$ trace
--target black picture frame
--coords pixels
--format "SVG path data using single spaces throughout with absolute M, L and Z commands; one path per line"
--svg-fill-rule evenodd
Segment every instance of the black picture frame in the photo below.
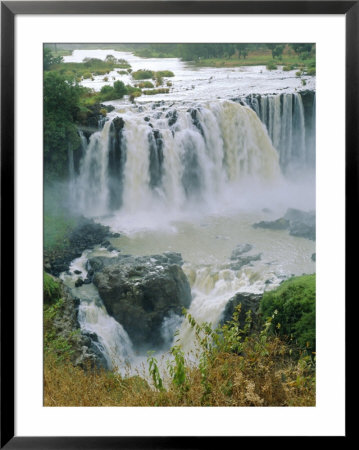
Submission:
M 9 1 L 1 2 L 1 217 L 1 394 L 1 438 L 0 447 L 8 449 L 59 449 L 172 448 L 200 448 L 211 445 L 226 444 L 229 437 L 50 437 L 35 437 L 15 436 L 14 347 L 14 247 L 14 180 L 14 50 L 15 16 L 19 14 L 323 14 L 336 14 L 345 15 L 346 21 L 346 227 L 346 299 L 350 292 L 354 292 L 354 279 L 348 269 L 352 263 L 351 257 L 358 241 L 355 220 L 349 220 L 350 212 L 358 206 L 359 116 L 359 1 L 271 1 L 76 1 Z M 348 423 L 345 437 L 349 437 Z M 349 405 L 346 398 L 346 412 Z

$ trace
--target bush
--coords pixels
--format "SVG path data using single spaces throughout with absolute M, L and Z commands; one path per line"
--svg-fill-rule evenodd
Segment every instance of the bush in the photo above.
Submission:
M 311 351 L 315 351 L 315 310 L 316 288 L 316 279 L 315 274 L 293 278 L 285 282 L 276 290 L 264 293 L 260 307 L 261 312 L 264 318 L 271 317 L 276 310 L 277 312 L 272 322 L 280 335 L 293 338 L 301 348 L 306 348 Z
M 156 77 L 174 77 L 175 75 L 172 71 L 166 70 L 162 71 L 157 71 L 156 73 Z
M 276 70 L 277 68 L 277 66 L 275 62 L 271 62 L 269 63 L 268 63 L 267 67 L 266 65 L 267 70 Z
M 44 302 L 47 303 L 54 303 L 60 298 L 61 292 L 60 284 L 50 275 L 45 272 L 44 271 L 43 284 Z
M 299 77 L 303 74 L 302 73 L 301 71 L 297 71 L 296 74 L 297 77 Z
M 154 72 L 149 70 L 145 70 L 147 69 L 143 70 L 139 70 L 134 72 L 132 72 L 132 76 L 135 80 L 150 79 L 154 77 Z
M 142 89 L 143 88 L 154 88 L 154 86 L 152 82 L 148 81 L 143 81 L 136 85 L 137 87 Z
M 317 75 L 316 74 L 316 68 L 314 67 L 312 67 L 308 69 L 307 74 L 311 76 Z
M 162 94 L 160 93 L 164 94 L 169 93 L 169 89 L 167 88 L 162 88 L 158 89 L 154 89 L 143 91 L 143 94 L 147 95 L 151 95 Z

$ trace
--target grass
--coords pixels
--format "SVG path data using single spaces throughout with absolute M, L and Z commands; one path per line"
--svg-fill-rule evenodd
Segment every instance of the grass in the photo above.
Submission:
M 186 312 L 186 317 L 196 334 L 198 365 L 188 362 L 179 345 L 172 347 L 169 355 L 168 370 L 168 377 L 163 380 L 158 370 L 157 361 L 150 355 L 148 359 L 148 370 L 153 382 L 152 386 L 141 376 L 123 377 L 115 372 L 74 367 L 69 358 L 60 358 L 68 350 L 63 342 L 57 343 L 63 353 L 56 351 L 45 354 L 44 369 L 44 406 L 315 406 L 315 360 L 304 351 L 296 350 L 276 334 L 273 320 L 275 314 L 266 321 L 260 331 L 250 333 L 251 323 L 250 313 L 243 329 L 238 328 L 239 307 L 230 322 L 215 330 L 208 324 L 199 324 Z
M 203 59 L 190 64 L 193 64 L 199 67 L 230 67 L 253 66 L 266 66 L 273 63 L 273 58 L 270 50 L 264 50 L 260 51 L 249 51 L 247 58 L 230 57 L 232 58 L 217 58 Z M 310 67 L 315 66 L 315 57 L 308 58 L 303 60 L 296 54 L 292 52 L 284 52 L 281 58 L 275 60 L 275 65 L 282 65 L 285 67 L 293 67 L 293 69 L 301 67 Z
M 69 233 L 76 223 L 76 220 L 61 214 L 56 215 L 50 214 L 45 213 L 44 218 L 44 250 L 50 251 L 56 249 L 60 247 L 65 247 L 69 245 L 68 237 L 67 237 Z

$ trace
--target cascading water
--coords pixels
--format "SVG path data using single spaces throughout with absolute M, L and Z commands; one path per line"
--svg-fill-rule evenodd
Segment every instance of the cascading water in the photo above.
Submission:
M 296 170 L 308 169 L 313 170 L 315 165 L 315 109 L 316 99 L 315 92 L 311 91 L 305 91 L 301 93 L 289 93 L 273 95 L 259 95 L 253 94 L 246 97 L 245 101 L 256 113 L 261 120 L 266 126 L 270 137 L 274 146 L 279 153 L 281 169 L 285 172 Z
M 173 209 L 185 208 L 189 203 L 198 202 L 210 203 L 215 197 L 220 198 L 226 187 L 245 183 L 249 179 L 261 182 L 276 181 L 280 176 L 277 153 L 257 115 L 249 108 L 229 101 L 207 103 L 196 107 L 164 111 L 148 109 L 141 113 L 130 111 L 110 119 L 104 126 L 103 130 L 92 135 L 81 164 L 77 182 L 78 194 L 75 198 L 76 206 L 86 214 L 101 215 L 120 209 L 129 212 L 162 206 Z
M 282 94 L 275 96 L 251 96 L 246 98 L 247 106 L 234 101 L 221 100 L 192 104 L 172 104 L 150 102 L 139 107 L 128 105 L 120 110 L 111 112 L 102 129 L 92 134 L 88 142 L 83 138 L 83 155 L 73 181 L 72 198 L 76 210 L 93 217 L 123 233 L 117 246 L 131 254 L 154 254 L 170 250 L 180 251 L 186 262 L 183 268 L 191 284 L 193 298 L 189 311 L 199 322 L 207 321 L 217 325 L 227 301 L 238 292 L 263 292 L 268 286 L 275 287 L 290 273 L 304 273 L 308 268 L 307 256 L 314 252 L 311 241 L 295 247 L 291 237 L 272 235 L 270 230 L 263 237 L 253 236 L 253 223 L 259 219 L 256 215 L 249 217 L 237 212 L 239 199 L 243 201 L 252 190 L 255 194 L 246 204 L 252 203 L 254 197 L 274 205 L 272 190 L 283 184 L 281 168 L 285 171 L 294 166 L 314 167 L 314 145 L 315 95 L 312 104 L 299 94 Z M 98 336 L 98 348 L 104 355 L 109 367 L 123 367 L 128 361 L 132 365 L 143 361 L 143 357 L 137 357 L 124 327 L 108 315 L 96 288 L 91 284 L 77 288 L 76 295 L 80 297 L 79 319 L 82 330 Z M 165 318 L 159 331 L 169 345 L 174 331 L 178 328 L 182 346 L 188 352 L 193 346 L 193 334 L 189 326 L 175 315 Z M 228 259 L 237 242 L 255 242 L 264 253 L 244 268 L 235 268 Z M 86 261 L 89 256 L 85 253 L 70 269 L 70 275 L 64 275 L 65 280 L 73 289 L 76 277 L 74 272 L 76 266 L 86 278 Z M 163 234 L 161 227 L 167 219 L 172 226 Z M 277 258 L 285 260 L 288 267 L 284 270 Z M 223 207 L 228 215 L 220 218 Z M 152 234 L 146 234 L 153 223 Z

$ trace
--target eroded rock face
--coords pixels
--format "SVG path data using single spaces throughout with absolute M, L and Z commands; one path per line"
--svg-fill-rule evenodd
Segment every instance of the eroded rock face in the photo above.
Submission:
M 93 281 L 108 312 L 112 316 L 124 327 L 135 347 L 142 348 L 159 348 L 165 343 L 160 330 L 164 319 L 174 314 L 181 315 L 183 306 L 188 308 L 191 302 L 191 293 L 189 283 L 181 267 L 182 263 L 181 254 L 169 252 L 162 255 L 156 255 L 140 257 L 135 257 L 127 255 L 122 255 L 112 258 L 103 257 L 90 259 L 89 264 L 94 271 Z

